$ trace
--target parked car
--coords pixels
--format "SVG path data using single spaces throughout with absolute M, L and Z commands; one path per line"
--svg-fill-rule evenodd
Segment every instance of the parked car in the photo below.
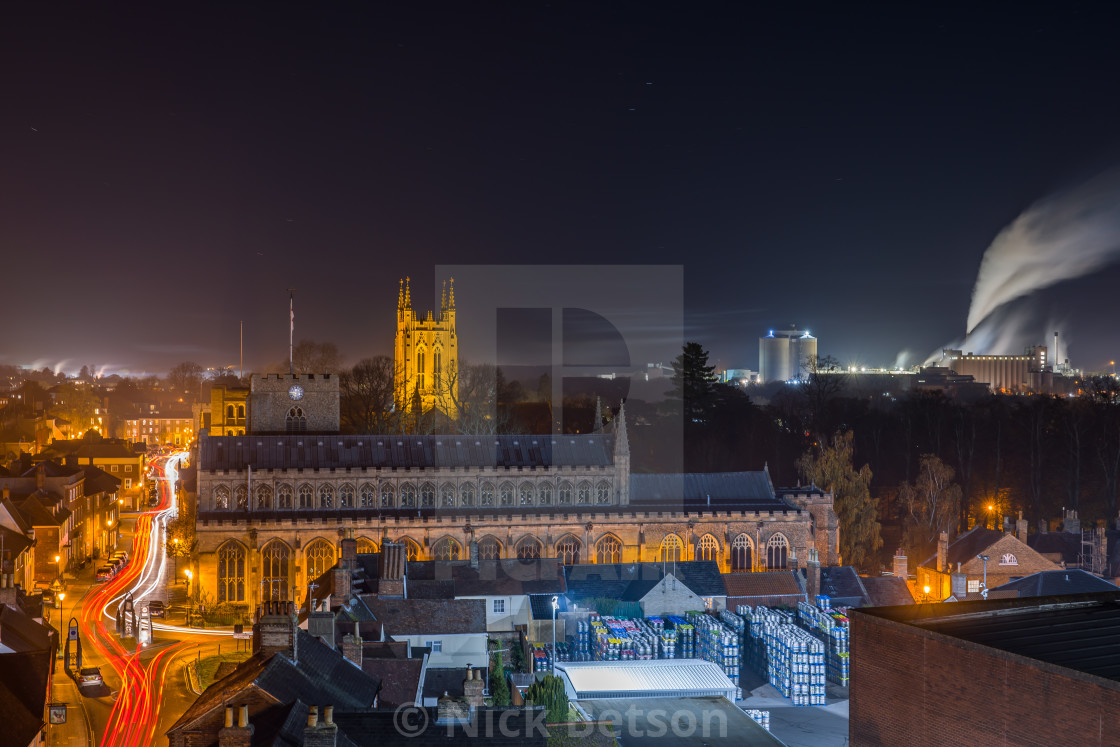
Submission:
M 163 601 L 158 600 L 152 600 L 147 603 L 149 613 L 152 618 L 161 618 L 165 617 L 166 609 Z
M 104 684 L 102 676 L 98 667 L 85 667 L 80 670 L 78 678 L 78 684 L 80 687 L 89 686 L 99 686 Z
M 112 578 L 116 572 L 114 566 L 106 564 L 98 568 L 96 575 L 96 581 L 106 581 Z
M 123 563 L 127 564 L 129 557 L 128 552 L 124 550 L 119 550 L 112 553 L 111 558 L 121 558 Z

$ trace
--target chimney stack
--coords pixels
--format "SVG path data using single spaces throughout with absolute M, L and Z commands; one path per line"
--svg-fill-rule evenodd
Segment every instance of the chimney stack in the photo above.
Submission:
M 947 561 L 949 538 L 948 532 L 942 531 L 939 536 L 937 548 L 937 571 L 943 573 L 947 570 Z
M 337 725 L 333 723 L 333 706 L 328 705 L 323 708 L 323 718 L 320 722 L 318 715 L 318 706 L 310 706 L 307 725 L 303 734 L 303 747 L 335 747 L 337 743 L 338 732 Z
M 820 593 L 821 570 L 818 553 L 815 549 L 810 548 L 808 551 L 808 559 L 806 567 L 806 572 L 807 592 L 810 603 L 815 603 L 817 597 Z
M 1065 512 L 1065 531 L 1068 533 L 1081 534 L 1081 526 L 1077 511 L 1072 509 Z
M 893 558 L 893 576 L 901 578 L 905 581 L 908 579 L 908 559 L 903 550 L 898 548 Z
M 356 621 L 354 625 L 354 632 L 344 636 L 341 642 L 341 651 L 344 657 L 360 668 L 362 667 L 363 659 L 363 641 L 360 635 L 360 623 Z
M 322 639 L 330 648 L 335 648 L 335 619 L 334 614 L 327 610 L 324 602 L 322 609 L 311 612 L 308 619 L 308 633 L 313 636 Z
M 297 661 L 297 619 L 293 603 L 286 601 L 266 601 L 259 608 L 257 621 L 253 627 L 253 653 L 281 653 L 293 661 Z
M 218 747 L 250 747 L 254 731 L 253 726 L 249 724 L 248 715 L 248 705 L 243 704 L 239 708 L 239 712 L 236 727 L 233 716 L 234 706 L 226 706 L 225 724 L 218 734 Z
M 463 683 L 463 689 L 464 697 L 470 707 L 481 707 L 484 703 L 484 698 L 485 682 L 481 670 L 476 674 L 472 668 L 468 667 L 466 678 Z
M 1016 525 L 1018 538 L 1022 543 L 1027 544 L 1028 536 L 1029 522 L 1023 518 L 1023 512 L 1019 510 L 1018 518 Z
M 406 556 L 404 544 L 385 542 L 382 546 L 380 560 L 380 578 L 378 584 L 378 596 L 382 598 L 405 598 L 406 594 L 405 568 Z

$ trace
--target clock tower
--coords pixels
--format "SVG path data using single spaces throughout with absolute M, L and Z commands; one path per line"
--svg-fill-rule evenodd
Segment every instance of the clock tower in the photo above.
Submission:
M 250 380 L 250 413 L 249 434 L 303 433 L 336 433 L 340 431 L 339 382 L 338 376 L 333 374 L 254 374 Z

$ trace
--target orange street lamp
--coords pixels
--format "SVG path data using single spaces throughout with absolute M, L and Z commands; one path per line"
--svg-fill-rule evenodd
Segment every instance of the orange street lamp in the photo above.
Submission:
M 61 555 L 56 555 L 55 558 L 56 565 L 58 566 L 58 576 L 61 581 L 62 576 L 61 559 Z

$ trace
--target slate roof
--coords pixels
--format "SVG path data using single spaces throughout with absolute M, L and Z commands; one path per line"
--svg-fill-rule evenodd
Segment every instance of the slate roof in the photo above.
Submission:
M 840 567 L 821 567 L 821 594 L 829 596 L 832 601 L 833 606 L 859 607 L 869 605 L 869 594 L 864 586 L 863 581 L 854 568 L 850 566 Z
M 768 475 L 765 471 L 713 473 L 634 474 L 630 478 L 630 504 L 639 506 L 680 505 L 726 508 L 746 508 L 751 510 L 796 511 L 797 507 L 776 496 Z
M 28 526 L 61 526 L 70 515 L 70 511 L 66 509 L 61 510 L 57 516 L 46 507 L 40 495 L 34 494 L 21 502 L 17 507 Z
M 566 589 L 563 568 L 557 558 L 526 559 L 482 560 L 478 561 L 477 568 L 472 566 L 469 560 L 451 561 L 409 561 L 406 570 L 410 597 L 419 596 L 413 593 L 417 583 L 423 581 L 448 584 L 447 590 L 453 597 L 476 596 L 514 596 L 537 593 L 561 594 Z
M 29 534 L 33 528 L 27 522 L 12 499 L 8 498 L 6 499 L 0 499 L 0 506 L 5 510 L 22 534 Z
M 95 466 L 88 465 L 83 468 L 85 475 L 85 479 L 83 488 L 86 495 L 90 495 L 102 492 L 107 493 L 113 493 L 119 491 L 123 481 L 114 476 Z
M 744 598 L 795 597 L 804 598 L 804 590 L 799 583 L 795 572 L 791 570 L 785 571 L 771 571 L 730 573 L 722 574 L 728 597 Z M 743 602 L 756 605 L 758 602 Z
M 454 697 L 463 696 L 463 684 L 466 674 L 465 668 L 430 668 L 426 670 L 422 693 L 424 698 L 440 698 L 445 692 Z M 485 662 L 472 662 L 473 669 L 485 672 Z
M 2 537 L 3 559 L 13 560 L 32 546 L 32 541 L 23 533 L 15 531 L 4 526 L 0 526 L 0 537 Z M 22 521 L 22 517 L 18 517 L 16 521 Z
M 885 606 L 915 604 L 915 601 L 904 579 L 892 576 L 881 576 L 877 577 L 861 577 L 861 581 L 869 596 L 869 606 Z
M 972 559 L 1004 536 L 1003 532 L 978 526 L 960 535 L 948 546 L 947 561 L 950 568 L 955 568 L 957 562 L 963 563 Z M 933 568 L 936 564 L 937 557 L 935 552 L 921 564 L 922 567 Z
M 382 683 L 378 698 L 378 707 L 394 707 L 416 703 L 420 686 L 420 680 L 424 667 L 424 661 L 420 659 L 366 659 L 363 655 L 362 670 Z
M 1081 563 L 1082 541 L 1081 535 L 1068 532 L 1042 532 L 1028 535 L 1027 545 L 1040 554 L 1057 554 L 1068 565 L 1077 565 Z
M 307 469 L 352 468 L 376 468 L 443 469 L 455 467 L 492 467 L 609 466 L 613 464 L 613 434 L 589 434 L 546 436 L 521 435 L 473 436 L 445 435 L 413 435 L 409 436 L 284 434 L 286 435 L 210 436 L 202 438 L 199 447 L 199 469 L 241 471 L 251 464 L 254 469 L 281 469 L 299 467 Z
M 297 657 L 295 662 L 282 654 L 256 654 L 244 662 L 231 674 L 208 688 L 183 714 L 172 729 L 185 728 L 206 717 L 246 688 L 255 687 L 267 693 L 279 703 L 293 702 L 298 699 L 304 702 L 327 703 L 346 708 L 368 708 L 374 701 L 380 684 L 333 649 L 301 629 L 297 629 Z
M 389 636 L 404 636 L 438 634 L 446 635 L 486 633 L 486 621 L 485 604 L 483 600 L 444 600 L 379 598 L 371 595 L 362 595 L 361 600 L 384 627 Z
M 569 599 L 576 600 L 590 598 L 609 597 L 627 601 L 639 601 L 669 573 L 674 576 L 696 595 L 702 597 L 726 596 L 726 590 L 718 565 L 712 561 L 683 561 L 669 564 L 657 563 L 605 564 L 574 565 L 565 567 Z
M 1081 569 L 1065 569 L 1039 572 L 991 589 L 990 594 L 999 591 L 1017 591 L 1019 597 L 1036 597 L 1100 592 L 1105 591 L 1120 591 L 1116 585 Z

